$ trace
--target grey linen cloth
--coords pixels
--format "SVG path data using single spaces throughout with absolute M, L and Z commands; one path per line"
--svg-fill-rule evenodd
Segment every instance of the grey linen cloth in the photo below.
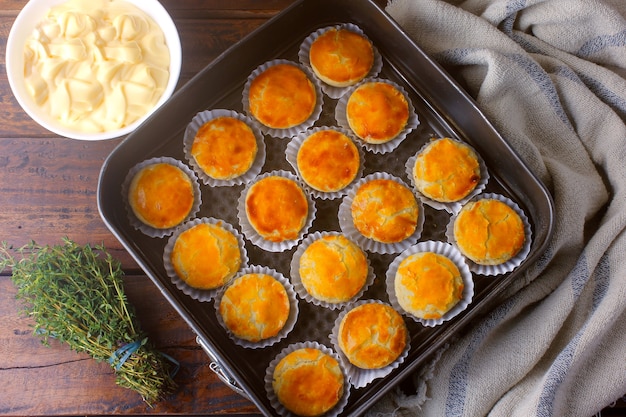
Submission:
M 463 85 L 495 127 L 547 187 L 555 202 L 555 230 L 548 249 L 507 295 L 508 299 L 454 340 L 414 376 L 415 395 L 394 389 L 368 411 L 368 416 L 576 416 L 589 417 L 626 393 L 626 108 L 626 0 L 391 0 L 385 9 L 413 39 Z

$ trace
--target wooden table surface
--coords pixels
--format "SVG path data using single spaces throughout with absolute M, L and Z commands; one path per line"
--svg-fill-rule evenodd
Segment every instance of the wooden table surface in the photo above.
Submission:
M 182 365 L 176 377 L 178 390 L 150 410 L 136 392 L 115 386 L 112 368 L 106 363 L 97 363 L 85 354 L 77 354 L 55 340 L 46 348 L 32 333 L 32 322 L 21 315 L 9 273 L 5 271 L 0 279 L 0 415 L 69 415 L 165 413 L 192 414 L 259 413 L 252 404 L 222 383 L 209 368 L 209 358 L 196 343 L 194 334 L 124 250 L 102 221 L 97 208 L 96 192 L 100 168 L 105 159 L 121 140 L 89 142 L 61 138 L 40 127 L 24 113 L 11 93 L 4 68 L 6 41 L 13 22 L 27 0 L 0 0 L 0 36 L 2 40 L 0 86 L 0 214 L 0 239 L 19 247 L 32 239 L 41 244 L 57 244 L 66 236 L 80 243 L 103 243 L 112 254 L 123 263 L 126 274 L 125 287 L 130 302 L 135 306 L 140 323 L 158 349 L 177 359 Z M 293 0 L 258 1 L 254 0 L 161 0 L 177 25 L 183 48 L 183 61 L 179 87 L 230 46 L 290 4 Z
M 129 301 L 135 306 L 140 323 L 158 349 L 177 359 L 182 364 L 176 379 L 178 390 L 150 409 L 135 392 L 115 386 L 112 368 L 107 363 L 97 363 L 85 354 L 77 354 L 54 340 L 48 348 L 32 334 L 32 321 L 20 314 L 21 307 L 15 299 L 15 290 L 7 270 L 0 277 L 0 387 L 0 415 L 176 414 L 259 414 L 254 405 L 227 387 L 209 368 L 209 359 L 196 342 L 194 334 L 104 225 L 97 208 L 96 194 L 99 172 L 103 161 L 122 139 L 96 142 L 87 142 L 61 138 L 40 127 L 23 112 L 11 92 L 4 69 L 6 40 L 12 24 L 27 0 L 0 0 L 1 71 L 0 76 L 0 211 L 0 239 L 18 247 L 32 240 L 42 244 L 58 244 L 66 236 L 79 243 L 103 244 L 123 265 L 126 273 L 125 286 Z M 290 4 L 294 0 L 183 0 L 161 0 L 177 24 L 183 48 L 183 61 L 179 87 L 230 46 Z M 611 410 L 603 415 L 614 415 Z

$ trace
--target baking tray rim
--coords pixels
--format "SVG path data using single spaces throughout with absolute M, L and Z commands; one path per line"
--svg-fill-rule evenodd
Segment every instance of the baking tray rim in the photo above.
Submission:
M 230 47 L 180 88 L 165 105 L 133 133 L 123 140 L 104 161 L 100 174 L 97 195 L 99 212 L 105 224 L 142 269 L 158 287 L 169 302 L 194 331 L 199 339 L 199 343 L 213 362 L 218 362 L 226 377 L 224 382 L 249 399 L 261 410 L 273 412 L 250 391 L 244 378 L 228 365 L 229 361 L 215 344 L 196 326 L 185 307 L 175 300 L 133 245 L 131 241 L 125 236 L 124 229 L 114 222 L 115 216 L 110 216 L 107 204 L 104 200 L 104 182 L 108 177 L 115 160 L 124 149 L 125 145 L 129 142 L 162 113 L 166 114 L 168 103 L 180 96 L 188 93 L 188 89 L 192 88 L 196 80 L 206 75 L 223 59 L 250 40 L 256 37 L 258 33 L 272 26 L 274 22 L 289 15 L 302 4 L 316 0 L 298 0 Z M 541 181 L 529 170 L 525 173 L 534 180 L 542 192 L 541 203 L 546 211 L 547 219 L 543 219 L 545 225 L 541 235 L 535 232 L 532 250 L 523 266 L 535 261 L 545 251 L 553 232 L 553 222 L 554 210 L 552 198 Z M 481 123 L 486 123 L 510 150 L 513 157 L 519 159 L 518 155 L 514 152 L 477 107 L 474 101 L 456 81 L 434 61 L 424 54 L 425 57 L 457 92 L 465 100 L 478 111 L 478 115 L 484 119 Z M 372 399 L 378 399 L 408 373 L 412 371 L 431 355 L 435 349 L 433 349 L 416 360 L 400 369 L 396 377 L 391 378 L 392 382 L 376 392 Z M 373 7 L 387 18 L 390 24 L 411 43 L 418 52 L 423 52 L 386 13 L 370 0 L 365 0 L 369 7 Z M 467 320 L 450 322 L 447 327 L 447 333 L 454 333 L 460 326 L 465 327 Z M 465 316 L 474 317 L 485 312 L 476 305 Z M 358 414 L 364 411 L 373 401 L 369 400 L 357 406 L 354 412 Z M 343 0 L 335 3 L 335 7 L 351 3 L 351 0 Z M 520 268 L 508 276 L 517 276 L 524 268 Z M 447 336 L 438 341 L 437 347 L 447 340 Z M 504 291 L 508 286 L 500 286 L 498 292 Z M 493 299 L 500 294 L 493 294 Z

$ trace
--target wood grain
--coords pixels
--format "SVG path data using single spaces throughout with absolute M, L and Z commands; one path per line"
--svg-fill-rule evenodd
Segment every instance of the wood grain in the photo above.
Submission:
M 180 370 L 175 378 L 178 385 L 177 391 L 149 409 L 134 391 L 116 386 L 113 369 L 106 363 L 97 363 L 86 354 L 70 351 L 67 346 L 54 340 L 47 346 L 43 345 L 38 336 L 33 335 L 32 320 L 23 314 L 23 306 L 14 300 L 16 291 L 9 277 L 0 275 L 0 293 L 2 297 L 0 304 L 0 380 L 3 386 L 3 392 L 0 396 L 0 415 L 69 415 L 171 413 L 211 414 L 228 412 L 237 413 L 255 413 L 255 407 L 221 382 L 209 368 L 207 356 L 197 344 L 194 335 L 169 304 L 145 276 L 126 276 L 125 289 L 131 304 L 135 307 L 140 323 L 158 350 L 176 359 L 180 364 Z
M 59 138 L 39 126 L 24 113 L 11 93 L 5 70 L 6 40 L 13 22 L 27 0 L 0 0 L 0 239 L 19 247 L 33 239 L 40 244 L 58 244 L 64 236 L 81 243 L 104 244 L 113 255 L 122 262 L 127 275 L 124 281 L 129 300 L 136 310 L 138 320 L 157 348 L 180 362 L 181 367 L 176 379 L 179 389 L 152 408 L 148 408 L 135 392 L 115 386 L 113 371 L 108 364 L 96 362 L 84 354 L 77 354 L 55 340 L 46 348 L 32 332 L 32 320 L 19 313 L 23 308 L 15 299 L 16 290 L 11 281 L 9 270 L 0 274 L 0 415 L 22 416 L 43 415 L 99 415 L 194 414 L 198 415 L 259 414 L 254 405 L 227 387 L 209 368 L 209 359 L 195 341 L 195 335 L 109 231 L 99 214 L 96 199 L 99 172 L 105 159 L 122 139 L 97 142 L 88 142 Z M 294 0 L 160 0 L 177 24 L 183 48 L 183 61 L 179 88 L 223 52 L 283 9 L 290 6 Z M 621 400 L 615 407 L 604 410 L 602 415 L 624 415 L 626 404 Z M 383 7 L 388 0 L 376 0 Z
M 32 239 L 41 244 L 56 243 L 67 235 L 80 243 L 103 243 L 122 261 L 125 268 L 136 269 L 136 264 L 111 234 L 99 215 L 96 200 L 98 177 L 103 162 L 121 139 L 97 142 L 87 142 L 58 138 L 37 124 L 22 110 L 12 94 L 5 71 L 0 74 L 0 114 L 4 115 L 0 128 L 0 221 L 1 239 L 19 247 Z M 170 0 L 162 2 L 175 19 L 183 47 L 183 59 L 179 87 L 228 48 L 292 2 L 287 0 L 262 2 L 254 1 L 181 1 Z M 1 0 L 0 7 L 4 11 L 0 16 L 0 36 L 5 42 L 15 17 L 26 1 Z M 0 58 L 4 64 L 6 47 L 0 50 Z
M 176 378 L 178 390 L 150 409 L 135 392 L 116 386 L 113 370 L 107 363 L 98 363 L 86 355 L 73 352 L 65 345 L 53 340 L 45 347 L 32 332 L 32 320 L 20 313 L 22 307 L 15 299 L 15 289 L 6 270 L 0 276 L 0 385 L 4 386 L 0 399 L 0 415 L 189 414 L 195 414 L 258 413 L 253 404 L 230 389 L 209 368 L 209 358 L 196 342 L 195 335 L 109 231 L 98 213 L 96 197 L 99 173 L 104 160 L 122 139 L 96 142 L 88 142 L 59 138 L 37 125 L 20 107 L 11 92 L 6 75 L 2 69 L 0 78 L 0 239 L 18 247 L 34 240 L 40 244 L 58 244 L 64 236 L 81 243 L 103 244 L 123 265 L 126 272 L 125 285 L 129 300 L 136 309 L 138 320 L 158 349 L 178 360 L 181 366 Z M 241 0 L 226 2 L 218 0 L 165 0 L 161 3 L 168 9 L 178 27 L 183 49 L 183 59 L 179 87 L 225 50 L 291 3 L 291 0 L 269 1 Z M 0 59 L 4 70 L 6 40 L 14 19 L 27 1 L 0 0 Z

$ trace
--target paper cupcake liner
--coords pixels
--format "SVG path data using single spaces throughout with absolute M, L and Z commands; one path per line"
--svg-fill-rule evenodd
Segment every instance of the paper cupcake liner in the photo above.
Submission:
M 344 308 L 360 298 L 373 283 L 376 276 L 365 251 L 364 253 L 367 259 L 368 275 L 362 289 L 349 300 L 341 303 L 332 303 L 317 299 L 308 292 L 302 283 L 301 277 L 299 273 L 299 267 L 300 259 L 306 249 L 314 242 L 325 236 L 338 236 L 343 234 L 338 232 L 314 232 L 303 240 L 294 253 L 290 266 L 290 278 L 296 292 L 301 299 L 309 303 L 332 310 Z
M 310 68 L 311 66 L 309 55 L 310 48 L 312 44 L 319 36 L 332 29 L 345 29 L 363 36 L 369 40 L 361 28 L 354 24 L 350 23 L 346 23 L 327 27 L 319 29 L 308 36 L 302 43 L 299 50 L 298 56 L 300 63 Z M 350 86 L 344 87 L 338 87 L 330 85 L 320 80 L 321 87 L 324 93 L 333 99 L 338 99 L 350 89 Z M 377 77 L 382 69 L 383 64 L 382 57 L 378 50 L 372 43 L 374 54 L 374 59 L 372 67 L 365 78 Z
M 213 110 L 207 110 L 197 113 L 188 125 L 184 133 L 183 142 L 183 148 L 185 156 L 190 165 L 204 184 L 212 187 L 240 185 L 248 183 L 252 180 L 260 173 L 265 162 L 266 150 L 263 135 L 257 123 L 250 118 L 240 113 L 231 110 L 223 109 L 215 109 Z M 229 117 L 234 118 L 243 122 L 250 127 L 256 139 L 257 147 L 257 153 L 253 163 L 248 170 L 240 176 L 230 179 L 216 179 L 207 174 L 200 166 L 191 153 L 192 146 L 197 132 L 204 124 L 219 117 Z
M 200 289 L 191 286 L 178 276 L 171 261 L 171 255 L 176 240 L 180 234 L 200 224 L 220 224 L 226 230 L 232 233 L 237 239 L 241 256 L 241 263 L 240 270 L 247 267 L 248 261 L 248 257 L 243 238 L 239 232 L 230 224 L 225 221 L 220 219 L 203 217 L 205 218 L 198 218 L 188 222 L 177 228 L 173 235 L 169 238 L 163 253 L 163 261 L 166 273 L 176 287 L 186 295 L 201 302 L 206 302 L 215 298 L 222 287 L 211 289 Z
M 295 136 L 288 144 L 286 148 L 286 158 L 289 163 L 294 169 L 301 180 L 302 185 L 313 197 L 326 200 L 330 200 L 340 198 L 346 195 L 348 188 L 355 183 L 361 178 L 363 173 L 365 156 L 363 150 L 358 141 L 354 136 L 350 130 L 337 127 L 323 126 L 309 129 Z M 359 154 L 360 165 L 354 180 L 343 189 L 333 192 L 325 192 L 317 190 L 310 186 L 301 177 L 297 162 L 297 155 L 303 142 L 310 136 L 320 131 L 335 130 L 345 135 L 353 141 L 357 146 L 357 150 Z
M 332 349 L 320 343 L 312 341 L 291 344 L 286 347 L 268 364 L 264 378 L 265 388 L 271 405 L 281 417 L 296 417 L 298 416 L 285 408 L 278 399 L 272 384 L 274 371 L 279 362 L 290 353 L 299 349 L 306 348 L 310 348 L 317 349 L 335 358 L 338 362 L 344 376 L 343 394 L 338 403 L 331 409 L 322 416 L 327 417 L 337 417 L 343 410 L 347 404 L 349 399 L 351 385 L 347 376 L 346 371 L 343 367 L 339 355 Z
M 409 248 L 396 257 L 389 266 L 386 275 L 386 288 L 390 303 L 394 308 L 406 316 L 427 327 L 435 327 L 453 318 L 466 309 L 471 302 L 474 294 L 474 284 L 470 270 L 463 256 L 456 247 L 448 243 L 436 241 L 423 241 Z M 395 277 L 400 263 L 409 256 L 424 252 L 433 252 L 447 257 L 457 266 L 461 274 L 464 284 L 462 296 L 458 303 L 454 306 L 440 318 L 436 319 L 422 319 L 411 314 L 402 308 L 397 298 L 395 291 Z
M 422 194 L 417 187 L 415 181 L 413 172 L 417 157 L 431 142 L 429 141 L 416 153 L 408 159 L 405 166 L 407 175 L 410 180 L 412 186 L 423 203 L 437 210 L 444 210 L 451 214 L 457 213 L 462 207 L 467 202 L 473 197 L 481 193 L 487 185 L 490 177 L 484 160 L 476 150 L 468 144 L 464 142 L 463 143 L 471 148 L 477 156 L 480 169 L 480 179 L 475 188 L 465 197 L 455 202 L 440 202 L 432 199 Z
M 304 193 L 308 203 L 308 212 L 307 219 L 299 234 L 297 239 L 275 242 L 264 239 L 254 228 L 249 221 L 246 212 L 246 197 L 249 189 L 259 180 L 272 176 L 279 176 L 293 180 L 300 184 L 298 177 L 288 171 L 281 170 L 277 170 L 262 174 L 244 188 L 238 200 L 238 217 L 241 229 L 243 234 L 251 243 L 260 248 L 270 252 L 283 252 L 292 248 L 297 245 L 308 232 L 315 218 L 316 210 L 315 204 L 313 199 L 304 189 Z
M 405 89 L 399 85 L 389 80 L 381 78 L 369 78 L 348 89 L 345 94 L 341 96 L 338 101 L 335 110 L 335 118 L 339 126 L 351 130 L 347 117 L 346 111 L 348 101 L 352 93 L 362 85 L 371 82 L 383 82 L 391 85 L 397 88 L 405 97 L 407 101 L 409 110 L 409 116 L 406 124 L 403 130 L 394 138 L 387 142 L 379 144 L 371 144 L 359 139 L 359 143 L 368 151 L 377 154 L 383 154 L 391 152 L 397 148 L 400 144 L 419 124 L 419 119 L 411 100 Z
M 299 311 L 297 297 L 291 282 L 279 272 L 269 267 L 254 265 L 244 268 L 224 287 L 219 292 L 215 299 L 215 307 L 217 320 L 227 333 L 230 338 L 237 344 L 245 348 L 257 349 L 267 347 L 275 344 L 286 337 L 293 329 L 297 321 Z M 247 274 L 266 274 L 271 276 L 284 286 L 290 303 L 290 310 L 288 318 L 284 326 L 276 336 L 258 341 L 259 342 L 253 342 L 237 337 L 226 325 L 220 313 L 220 304 L 225 292 L 229 286 L 234 284 L 237 280 Z
M 366 369 L 360 368 L 352 364 L 339 346 L 338 338 L 341 322 L 347 313 L 353 309 L 362 305 L 374 303 L 388 305 L 380 300 L 360 300 L 348 309 L 343 310 L 338 316 L 333 327 L 332 332 L 329 336 L 331 342 L 340 359 L 342 364 L 346 370 L 347 375 L 351 385 L 357 388 L 362 388 L 366 386 L 376 379 L 382 378 L 388 375 L 395 369 L 399 367 L 405 360 L 408 355 L 410 348 L 410 333 L 407 328 L 407 338 L 405 348 L 395 361 L 384 367 L 377 369 Z
M 418 217 L 416 227 L 414 233 L 402 241 L 394 243 L 383 243 L 369 238 L 361 234 L 355 227 L 351 211 L 352 203 L 358 189 L 361 185 L 369 181 L 379 179 L 390 179 L 404 186 L 413 191 L 404 181 L 390 174 L 382 172 L 376 172 L 368 175 L 360 180 L 351 187 L 344 198 L 339 207 L 338 214 L 339 225 L 342 231 L 345 235 L 367 251 L 382 254 L 391 254 L 400 253 L 416 243 L 421 236 L 424 222 L 424 208 L 419 198 L 415 196 L 418 207 Z
M 485 198 L 488 199 L 496 199 L 505 203 L 511 207 L 520 217 L 524 225 L 525 239 L 523 246 L 517 254 L 505 263 L 494 265 L 484 265 L 478 264 L 466 257 L 466 261 L 471 271 L 477 274 L 487 276 L 498 276 L 512 271 L 519 266 L 526 258 L 530 251 L 532 239 L 532 233 L 530 223 L 524 211 L 512 200 L 502 195 L 493 193 L 478 194 L 471 199 L 465 204 Z M 457 247 L 456 240 L 454 236 L 454 223 L 458 215 L 458 211 L 450 220 L 446 229 L 446 235 L 448 242 Z
M 259 127 L 263 133 L 278 138 L 290 138 L 311 127 L 317 121 L 321 114 L 323 106 L 323 94 L 320 81 L 315 76 L 310 69 L 296 62 L 284 59 L 275 59 L 262 64 L 253 71 L 248 77 L 243 89 L 242 96 L 242 101 L 244 112 L 251 118 L 257 122 Z M 295 66 L 305 72 L 315 88 L 317 99 L 316 105 L 312 113 L 307 120 L 300 124 L 289 128 L 280 129 L 268 127 L 256 119 L 250 112 L 250 105 L 248 97 L 251 83 L 256 77 L 269 68 L 279 64 L 287 64 Z
M 125 203 L 127 215 L 131 226 L 149 237 L 160 238 L 171 235 L 180 225 L 194 217 L 198 212 L 202 203 L 200 187 L 197 177 L 193 170 L 182 162 L 172 157 L 155 157 L 141 162 L 135 165 L 128 173 L 122 185 L 122 199 Z M 190 179 L 192 184 L 194 196 L 194 202 L 190 211 L 186 218 L 179 224 L 171 228 L 161 229 L 155 228 L 142 222 L 134 213 L 130 205 L 128 198 L 129 187 L 135 175 L 146 166 L 153 165 L 160 163 L 167 163 L 181 169 Z

